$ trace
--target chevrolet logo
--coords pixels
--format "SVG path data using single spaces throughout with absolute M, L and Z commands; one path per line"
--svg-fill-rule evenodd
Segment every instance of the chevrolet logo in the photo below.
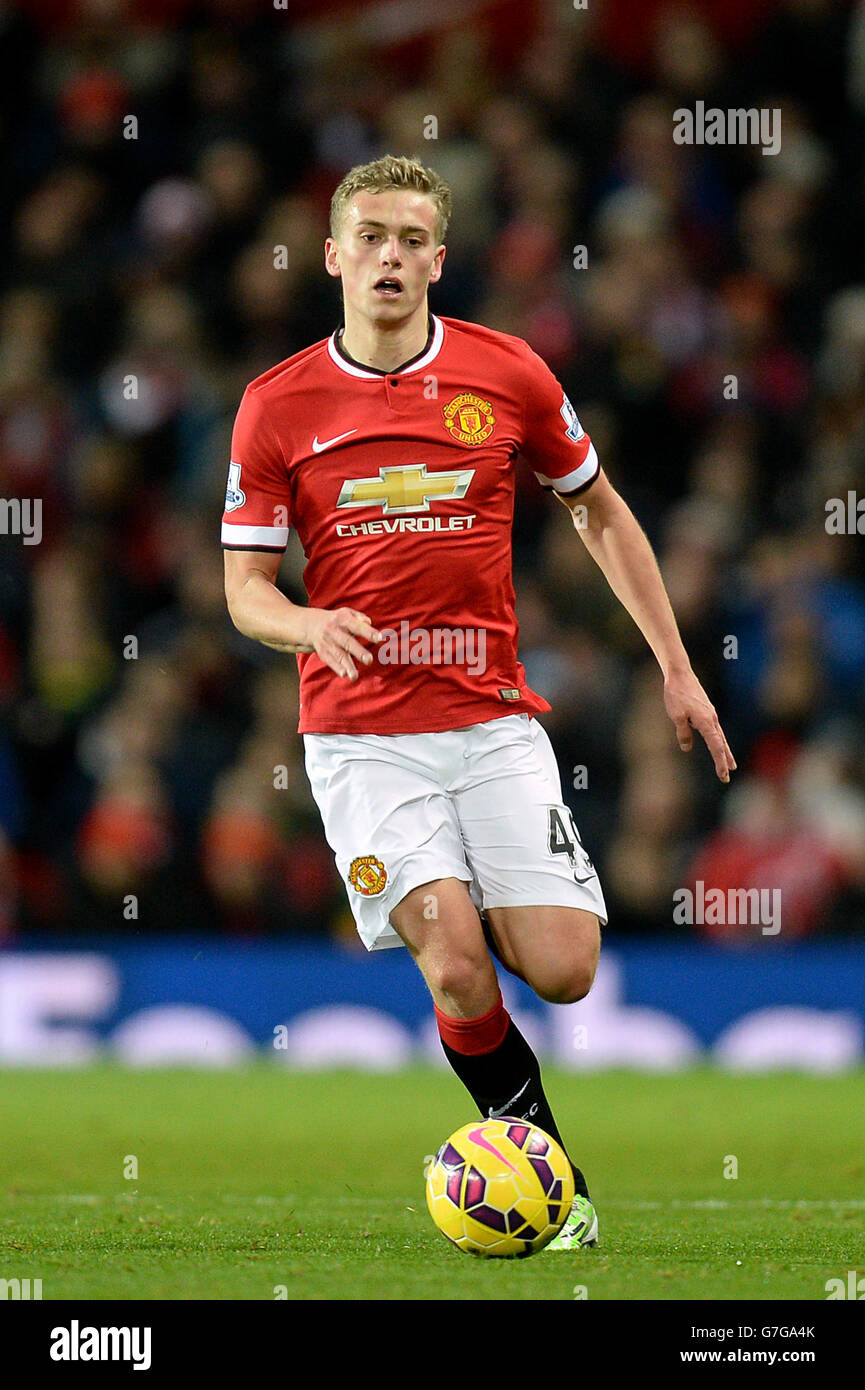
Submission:
M 429 512 L 431 499 L 446 500 L 458 500 L 465 496 L 475 472 L 473 469 L 428 473 L 426 464 L 407 466 L 381 467 L 377 477 L 346 480 L 343 484 L 337 503 L 337 508 L 381 505 L 384 514 L 421 510 Z

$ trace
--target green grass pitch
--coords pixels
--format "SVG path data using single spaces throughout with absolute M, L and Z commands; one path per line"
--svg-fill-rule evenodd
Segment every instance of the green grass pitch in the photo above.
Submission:
M 233 1072 L 136 1072 L 104 1065 L 81 1071 L 17 1071 L 0 1073 L 0 1278 L 41 1278 L 43 1299 L 272 1300 L 281 1292 L 291 1300 L 443 1299 L 572 1300 L 581 1287 L 589 1300 L 825 1300 L 825 1281 L 865 1267 L 865 1116 L 863 1072 L 830 1078 L 777 1075 L 734 1077 L 707 1069 L 662 1077 L 621 1072 L 580 1076 L 549 1070 L 546 1087 L 575 1158 L 586 1171 L 600 1215 L 602 1247 L 592 1251 L 540 1254 L 522 1261 L 479 1261 L 452 1251 L 428 1219 L 424 1197 L 424 1162 L 450 1132 L 475 1117 L 471 1104 L 451 1075 L 423 1068 L 393 1075 L 299 1074 L 265 1063 Z

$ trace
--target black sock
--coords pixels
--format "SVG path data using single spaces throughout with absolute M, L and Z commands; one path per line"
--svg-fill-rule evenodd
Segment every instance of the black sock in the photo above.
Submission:
M 443 1050 L 453 1070 L 469 1092 L 484 1119 L 497 1112 L 529 1120 L 550 1135 L 567 1152 L 543 1089 L 539 1063 L 534 1053 L 511 1018 L 501 1045 L 490 1052 L 479 1054 L 467 1054 L 456 1051 L 442 1039 Z M 569 1158 L 574 1174 L 576 1194 L 589 1197 L 585 1177 Z

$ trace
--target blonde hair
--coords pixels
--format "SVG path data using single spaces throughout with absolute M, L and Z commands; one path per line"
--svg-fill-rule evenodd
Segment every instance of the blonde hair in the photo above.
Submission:
M 353 167 L 343 178 L 332 197 L 330 219 L 331 237 L 337 238 L 341 229 L 346 209 L 354 197 L 361 191 L 378 192 L 394 188 L 413 189 L 428 196 L 434 205 L 436 214 L 436 239 L 443 244 L 452 208 L 451 188 L 432 170 L 426 167 L 418 160 L 400 156 L 386 155 L 371 162 Z

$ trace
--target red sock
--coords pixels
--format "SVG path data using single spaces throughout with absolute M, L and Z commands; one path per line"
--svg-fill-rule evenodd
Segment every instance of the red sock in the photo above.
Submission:
M 479 1017 L 470 1019 L 457 1019 L 444 1014 L 434 1005 L 434 1009 L 439 1032 L 443 1042 L 456 1052 L 468 1056 L 487 1054 L 496 1050 L 504 1040 L 511 1018 L 504 1007 L 500 992 L 498 1000 L 492 1008 Z

